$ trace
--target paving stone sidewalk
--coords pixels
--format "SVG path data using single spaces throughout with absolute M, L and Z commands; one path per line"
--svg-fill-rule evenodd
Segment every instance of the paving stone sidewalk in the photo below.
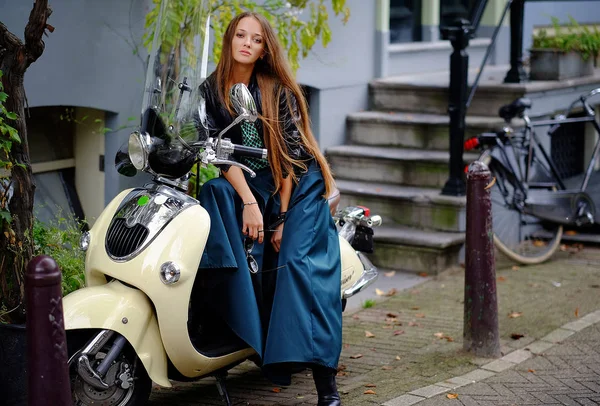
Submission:
M 453 269 L 414 288 L 387 297 L 374 306 L 344 317 L 343 347 L 338 382 L 344 406 L 367 405 L 380 405 L 412 392 L 421 395 L 419 404 L 433 405 L 435 401 L 453 401 L 443 395 L 425 401 L 423 396 L 434 396 L 427 392 L 434 384 L 479 371 L 493 360 L 477 358 L 462 350 L 464 275 L 463 269 Z M 580 251 L 570 247 L 567 251 L 558 253 L 551 262 L 530 267 L 513 267 L 509 264 L 498 264 L 497 277 L 501 347 L 503 355 L 518 358 L 524 349 L 567 323 L 579 321 L 586 315 L 600 309 L 600 250 L 587 248 Z M 227 382 L 233 405 L 316 405 L 316 395 L 309 371 L 295 375 L 289 388 L 277 388 L 260 376 L 260 372 L 252 363 L 247 362 L 232 370 Z M 212 378 L 193 383 L 178 383 L 171 389 L 154 389 L 150 405 L 222 405 Z M 459 401 L 474 405 L 486 399 L 477 399 L 467 392 L 471 386 L 456 389 Z M 564 355 L 564 365 L 570 365 L 568 355 Z M 599 335 L 597 329 L 591 332 L 586 334 Z
M 417 402 L 418 406 L 460 406 L 483 405 L 488 406 L 539 405 L 556 405 L 577 406 L 600 405 L 600 324 L 597 323 L 573 335 L 562 342 L 556 344 L 519 364 L 482 381 L 455 389 L 448 393 L 439 395 L 423 401 Z M 404 401 L 390 401 L 384 405 L 391 406 L 410 405 L 409 398 L 405 396 Z

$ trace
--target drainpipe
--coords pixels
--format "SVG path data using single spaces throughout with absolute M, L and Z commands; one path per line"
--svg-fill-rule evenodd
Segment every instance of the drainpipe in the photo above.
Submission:
M 376 78 L 386 77 L 388 72 L 388 60 L 389 32 L 390 0 L 376 0 L 376 27 L 375 50 L 376 50 L 375 57 L 375 74 Z

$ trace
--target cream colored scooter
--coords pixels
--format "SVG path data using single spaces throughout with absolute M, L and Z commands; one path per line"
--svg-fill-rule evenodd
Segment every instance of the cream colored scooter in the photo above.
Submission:
M 128 156 L 118 155 L 118 166 L 123 170 L 130 161 L 138 169 L 154 175 L 153 181 L 143 187 L 123 191 L 108 204 L 90 231 L 83 236 L 80 247 L 86 251 L 86 287 L 66 296 L 63 302 L 70 357 L 69 361 L 74 402 L 78 405 L 138 405 L 147 402 L 153 380 L 158 385 L 171 387 L 171 380 L 190 380 L 215 375 L 225 402 L 229 404 L 223 376 L 227 370 L 252 356 L 255 352 L 230 332 L 204 325 L 202 332 L 189 328 L 189 317 L 203 309 L 189 309 L 201 256 L 209 233 L 211 220 L 207 212 L 196 200 L 185 193 L 189 171 L 196 162 L 235 165 L 251 173 L 250 169 L 229 158 L 234 155 L 266 157 L 266 150 L 235 145 L 221 136 L 231 127 L 243 120 L 256 121 L 256 108 L 249 92 L 243 85 L 236 85 L 231 94 L 238 116 L 232 125 L 213 138 L 191 141 L 165 126 L 155 108 L 148 108 L 143 115 L 141 131 L 131 134 L 128 145 Z M 372 228 L 382 222 L 379 216 L 369 217 L 365 208 L 349 207 L 336 213 L 335 219 L 339 227 L 342 270 L 342 297 L 344 301 L 370 284 L 377 276 L 377 271 L 362 252 L 357 251 L 351 243 L 372 245 Z M 176 134 L 170 140 L 163 135 L 170 131 Z

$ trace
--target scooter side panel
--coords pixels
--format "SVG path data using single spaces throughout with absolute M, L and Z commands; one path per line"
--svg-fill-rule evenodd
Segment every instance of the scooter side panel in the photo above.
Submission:
M 115 331 L 125 337 L 135 350 L 147 371 L 150 378 L 155 382 L 164 386 L 172 386 L 168 380 L 167 365 L 167 359 L 161 338 L 157 321 L 153 311 L 152 305 L 144 293 L 136 289 L 128 287 L 117 281 L 113 281 L 101 286 L 83 288 L 68 295 L 63 299 L 64 320 L 66 330 L 89 329 L 106 329 Z
M 341 281 L 342 285 L 341 290 L 342 293 L 349 288 L 362 276 L 363 266 L 359 258 L 356 253 L 356 251 L 346 239 L 339 237 L 340 243 L 341 265 L 342 272 Z
M 191 293 L 203 250 L 210 230 L 210 217 L 204 208 L 198 205 L 187 208 L 173 218 L 146 248 L 133 258 L 125 262 L 119 262 L 110 258 L 103 247 L 97 247 L 93 255 L 88 255 L 89 273 L 98 272 L 110 276 L 137 287 L 149 297 L 155 308 L 163 344 L 168 357 L 180 373 L 187 377 L 198 377 L 252 355 L 253 351 L 249 349 L 218 358 L 209 358 L 196 351 L 190 339 L 187 326 L 189 304 Z M 169 261 L 175 263 L 180 270 L 180 280 L 170 285 L 164 284 L 160 278 L 160 266 Z M 104 242 L 110 221 L 107 219 L 104 223 L 95 225 L 97 243 Z M 118 209 L 114 206 L 113 213 Z

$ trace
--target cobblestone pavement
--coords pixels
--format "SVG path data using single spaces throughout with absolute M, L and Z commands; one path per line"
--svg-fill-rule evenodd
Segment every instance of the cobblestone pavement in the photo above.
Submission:
M 460 404 L 446 397 L 447 392 L 435 398 L 430 397 L 450 389 L 444 388 L 436 393 L 427 393 L 431 385 L 467 374 L 478 374 L 482 366 L 494 360 L 477 358 L 462 350 L 464 271 L 458 268 L 444 273 L 413 288 L 384 297 L 373 307 L 344 315 L 343 348 L 340 360 L 339 386 L 344 406 L 381 405 L 417 390 L 419 401 L 432 405 L 449 401 Z M 535 266 L 515 267 L 510 264 L 497 264 L 497 289 L 498 293 L 500 342 L 503 356 L 518 356 L 528 347 L 567 323 L 576 322 L 586 315 L 600 309 L 600 249 L 568 249 L 555 255 L 551 262 Z M 291 387 L 278 388 L 263 378 L 254 363 L 246 362 L 233 369 L 227 381 L 233 405 L 316 405 L 316 395 L 309 371 L 294 375 Z M 202 405 L 222 405 L 212 377 L 193 383 L 177 383 L 170 389 L 156 387 L 151 397 L 150 406 L 175 405 L 181 406 Z M 478 384 L 457 389 L 458 401 L 466 405 L 487 400 L 462 391 L 480 388 L 488 374 L 477 378 Z M 538 366 L 526 367 L 537 372 L 522 373 L 520 365 L 506 374 L 518 373 L 524 379 L 538 379 L 547 370 Z M 579 355 L 572 361 L 564 353 L 551 360 L 557 367 L 571 365 Z M 564 343 L 551 351 L 572 351 Z M 511 402 L 490 404 L 527 404 L 514 397 Z M 484 385 L 503 385 L 509 388 L 508 382 L 502 383 L 485 381 Z M 544 385 L 558 386 L 549 376 Z M 599 335 L 598 329 L 578 334 Z M 493 403 L 502 401 L 497 391 Z M 581 380 L 578 385 L 594 391 Z M 570 367 L 569 371 L 579 371 L 581 367 Z M 600 366 L 596 352 L 596 372 Z M 587 403 L 562 403 L 578 405 Z M 533 395 L 527 399 L 538 399 Z
M 418 403 L 418 406 L 454 406 L 463 405 L 467 406 L 484 405 L 504 406 L 521 405 L 556 405 L 577 406 L 600 405 L 600 324 L 595 324 L 560 343 L 514 367 L 482 381 L 453 390 L 451 394 L 443 394 Z M 456 395 L 457 399 L 449 399 Z

